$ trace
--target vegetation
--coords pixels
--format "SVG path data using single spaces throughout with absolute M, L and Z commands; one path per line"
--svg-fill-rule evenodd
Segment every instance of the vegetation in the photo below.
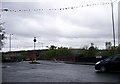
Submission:
M 2 25 L 5 24 L 0 22 L 0 50 L 2 49 L 3 45 L 3 39 L 5 38 L 4 33 L 6 32 L 3 31 L 4 29 Z M 0 63 L 2 60 L 2 53 L 0 52 Z
M 29 57 L 28 56 L 27 52 L 22 52 L 21 55 L 21 59 L 25 60 Z
M 65 60 L 71 58 L 69 59 L 77 58 L 79 62 L 79 59 L 81 59 L 81 57 L 84 58 L 92 58 L 87 60 L 91 60 L 93 58 L 95 59 L 96 56 L 101 56 L 105 57 L 116 54 L 120 54 L 120 45 L 115 48 L 113 47 L 110 49 L 99 50 L 98 48 L 93 46 L 92 44 L 90 47 L 81 49 L 69 49 L 65 47 L 60 47 L 52 46 L 48 48 L 50 49 L 42 50 L 37 50 L 35 51 L 36 53 L 37 59 L 52 59 Z M 18 52 L 21 56 L 19 57 L 24 60 L 29 59 L 31 55 L 31 53 L 34 51 L 20 51 Z M 16 53 L 17 53 L 17 52 L 13 52 Z M 13 53 L 12 51 L 11 53 Z M 9 52 L 8 53 L 9 55 Z
M 57 58 L 55 59 L 67 57 L 72 55 L 72 54 L 71 50 L 70 50 L 66 48 L 57 48 L 59 49 L 54 48 L 56 49 L 52 49 L 44 51 L 43 51 L 39 54 L 39 58 L 42 59 L 48 59 Z
M 2 25 L 4 24 L 2 23 L 0 23 L 0 51 L 2 49 L 3 43 L 3 39 L 5 38 L 4 33 L 6 32 L 3 31 L 4 29 Z

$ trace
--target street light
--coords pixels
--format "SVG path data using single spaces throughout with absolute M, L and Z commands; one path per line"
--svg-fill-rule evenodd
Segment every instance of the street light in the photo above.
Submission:
M 113 33 L 113 37 L 114 47 L 115 49 L 115 34 L 114 21 L 114 17 L 113 8 L 113 4 L 112 0 L 110 0 L 111 2 L 111 11 L 112 17 L 112 21 Z
M 11 40 L 12 42 L 11 36 L 14 34 L 10 34 L 9 39 L 9 50 L 11 53 Z

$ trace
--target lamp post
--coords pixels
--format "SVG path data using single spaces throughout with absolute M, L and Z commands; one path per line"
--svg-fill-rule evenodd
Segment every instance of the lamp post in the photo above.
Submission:
M 110 0 L 111 2 L 111 11 L 112 17 L 112 21 L 113 33 L 113 37 L 114 47 L 115 49 L 115 32 L 114 21 L 114 17 L 113 8 L 113 4 L 112 0 Z
M 10 34 L 9 39 L 9 50 L 11 53 L 11 43 L 12 39 L 11 38 L 13 34 Z

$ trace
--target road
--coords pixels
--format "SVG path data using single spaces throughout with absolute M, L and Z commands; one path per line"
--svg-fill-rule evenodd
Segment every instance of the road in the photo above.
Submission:
M 94 66 L 95 65 L 83 65 L 73 64 L 57 63 L 50 61 L 41 61 L 40 60 L 41 64 L 29 64 L 29 62 L 27 61 L 23 62 L 19 62 L 7 63 L 3 63 L 2 78 L 3 76 L 2 81 L 5 82 L 120 82 L 120 72 L 103 73 L 97 72 L 95 71 Z

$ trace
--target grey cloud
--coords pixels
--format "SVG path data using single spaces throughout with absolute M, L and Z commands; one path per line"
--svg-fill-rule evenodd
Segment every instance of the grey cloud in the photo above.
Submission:
M 71 10 L 61 11 L 46 11 L 32 12 L 12 12 L 5 12 L 3 15 L 3 21 L 5 21 L 6 22 L 4 26 L 7 33 L 12 33 L 21 41 L 24 37 L 24 40 L 25 42 L 21 43 L 18 44 L 20 45 L 24 44 L 23 45 L 27 44 L 25 43 L 26 42 L 32 42 L 33 37 L 36 36 L 38 40 L 39 41 L 48 42 L 48 44 L 53 43 L 54 43 L 59 45 L 75 46 L 80 46 L 79 42 L 80 43 L 86 43 L 82 45 L 86 45 L 92 42 L 98 43 L 98 45 L 103 45 L 105 41 L 108 41 L 112 39 L 112 30 L 111 19 L 109 18 L 110 14 L 107 12 L 110 12 L 109 9 L 105 8 L 100 8 L 100 10 L 96 8 L 94 8 L 90 7 L 92 8 L 83 8 Z M 49 8 L 53 8 L 62 6 L 60 3 L 58 6 L 55 4 L 51 4 L 54 2 L 48 3 L 47 3 L 43 1 L 39 3 L 28 3 L 23 2 L 19 3 L 13 2 L 15 3 L 4 3 L 3 7 L 6 7 L 12 9 L 27 9 L 32 8 L 30 9 L 39 8 L 45 8 L 45 9 Z M 76 43 L 76 45 L 72 45 L 75 43 Z M 29 46 L 30 45 L 31 47 L 31 44 L 27 45 Z M 64 38 L 65 40 L 62 39 Z

